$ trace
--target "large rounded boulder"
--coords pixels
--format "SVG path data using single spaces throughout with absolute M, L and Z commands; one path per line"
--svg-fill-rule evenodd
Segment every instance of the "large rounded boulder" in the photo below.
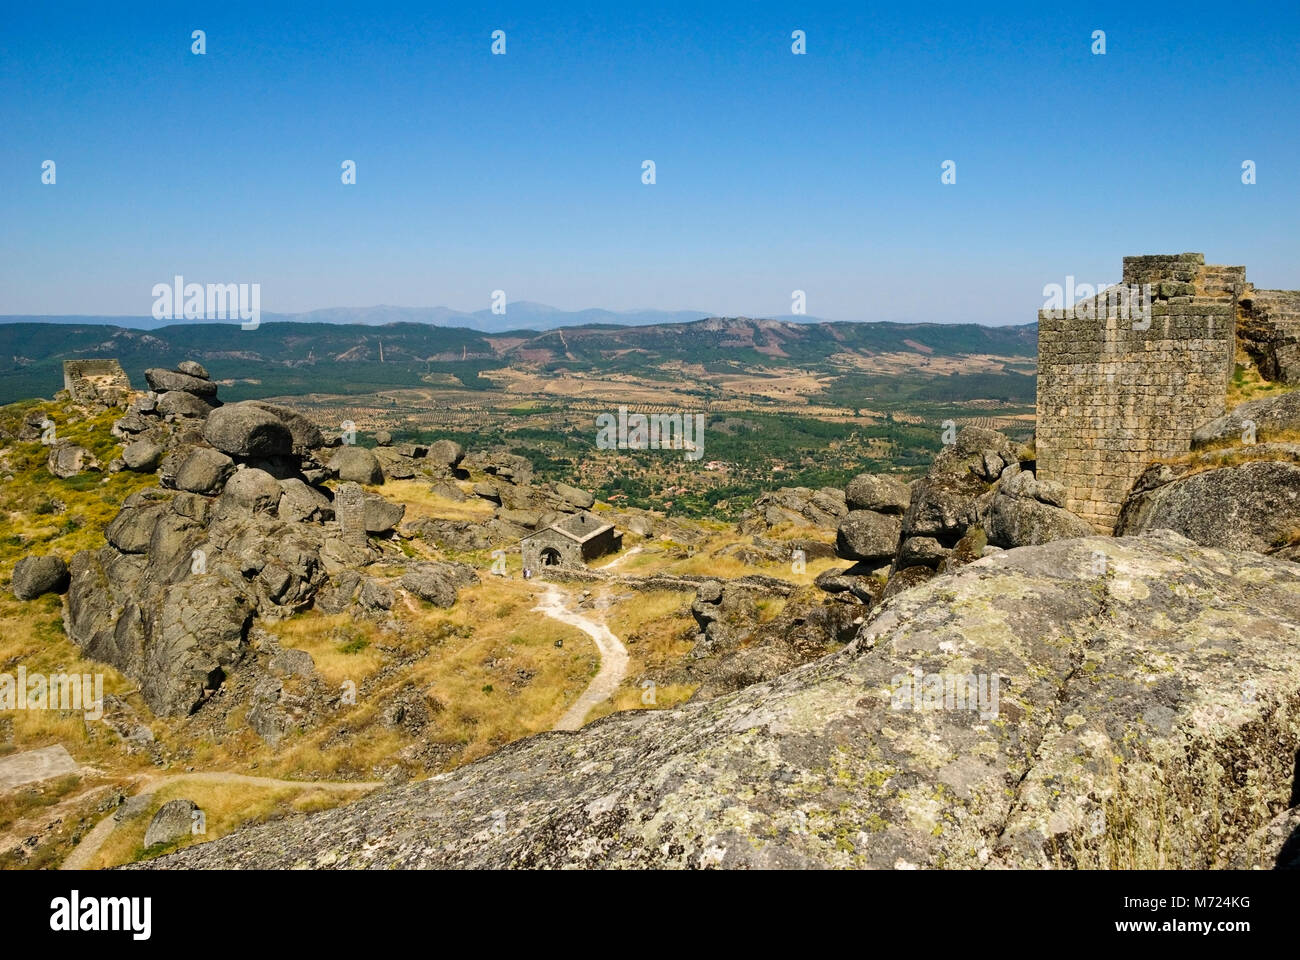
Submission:
M 457 589 L 455 583 L 440 569 L 431 565 L 424 565 L 409 571 L 402 577 L 401 586 L 419 598 L 436 606 L 447 608 L 453 606 L 457 598 Z
M 324 445 L 324 438 L 318 426 L 306 416 L 291 408 L 262 401 L 246 401 L 250 405 L 255 406 L 273 415 L 288 427 L 292 438 L 292 453 L 301 456 Z
M 370 450 L 352 445 L 348 445 L 339 449 L 329 461 L 328 469 L 336 475 L 339 480 L 371 485 L 383 484 L 384 480 L 384 473 L 378 460 Z
M 30 600 L 47 593 L 61 593 L 67 588 L 69 581 L 69 572 L 66 563 L 56 555 L 25 557 L 19 560 L 13 570 L 11 586 L 14 594 L 19 600 Z
M 376 495 L 366 497 L 364 503 L 363 522 L 367 533 L 379 534 L 388 532 L 397 526 L 404 516 L 406 508 L 405 504 L 392 502 Z
M 100 469 L 100 463 L 91 451 L 83 446 L 66 442 L 61 442 L 52 447 L 47 458 L 47 468 L 51 474 L 61 479 L 67 479 L 86 471 Z
M 429 460 L 449 468 L 454 467 L 459 464 L 466 454 L 463 447 L 455 441 L 445 439 L 434 442 L 429 448 L 427 456 Z
M 1166 465 L 1155 465 L 1140 477 L 1122 508 L 1115 532 L 1120 535 L 1137 534 L 1162 529 L 1172 530 L 1202 545 L 1267 553 L 1295 544 L 1300 535 L 1300 463 L 1275 460 L 1257 460 L 1235 465 L 1189 473 L 1180 477 Z
M 207 447 L 198 447 L 193 450 L 182 463 L 176 473 L 175 484 L 181 490 L 196 493 L 209 494 L 218 492 L 229 476 L 234 472 L 235 466 L 234 462 L 230 457 L 218 450 Z
M 899 545 L 901 522 L 899 516 L 882 514 L 869 510 L 852 510 L 844 518 L 838 527 L 836 539 L 836 554 L 845 559 L 882 562 L 893 558 Z
M 852 479 L 845 488 L 845 496 L 849 510 L 868 510 L 884 513 L 903 513 L 908 507 L 911 497 L 909 486 L 896 478 L 886 475 L 860 474 Z
M 165 392 L 159 395 L 156 402 L 156 411 L 162 415 L 181 418 L 202 419 L 208 417 L 218 404 L 214 397 L 204 398 L 179 390 Z
M 250 468 L 239 470 L 227 481 L 220 502 L 224 513 L 245 513 L 249 514 L 273 512 L 277 508 L 283 492 L 280 482 L 265 471 Z
M 125 466 L 128 470 L 145 473 L 149 473 L 155 471 L 161 462 L 164 452 L 162 447 L 146 438 L 128 444 L 123 448 L 122 459 Z
M 177 391 L 188 393 L 194 396 L 204 398 L 216 398 L 218 386 L 212 381 L 186 373 L 158 368 L 145 370 L 145 377 L 151 389 L 158 393 Z
M 203 436 L 213 447 L 231 456 L 248 457 L 268 457 L 289 455 L 293 448 L 293 438 L 289 427 L 274 414 L 250 402 L 225 405 L 215 410 L 208 416 L 203 429 Z

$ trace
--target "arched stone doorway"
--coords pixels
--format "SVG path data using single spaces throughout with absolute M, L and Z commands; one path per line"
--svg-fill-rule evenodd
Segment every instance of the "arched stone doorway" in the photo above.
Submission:
M 540 561 L 543 566 L 558 566 L 561 562 L 561 554 L 554 548 L 547 547 L 543 549 L 540 554 Z

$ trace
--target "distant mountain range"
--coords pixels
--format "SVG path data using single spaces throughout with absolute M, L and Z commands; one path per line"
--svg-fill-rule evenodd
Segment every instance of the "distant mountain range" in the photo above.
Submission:
M 494 333 L 528 330 L 545 330 L 594 324 L 628 326 L 682 323 L 708 318 L 717 314 L 699 310 L 664 311 L 658 310 L 615 311 L 598 308 L 569 311 L 530 301 L 507 302 L 505 314 L 495 314 L 489 309 L 467 312 L 444 307 L 404 307 L 384 305 L 365 307 L 334 307 L 293 314 L 262 312 L 261 322 L 291 322 L 370 326 L 380 326 L 398 323 L 424 324 Z M 0 323 L 100 324 L 140 330 L 152 330 L 176 324 L 175 320 L 158 320 L 151 316 L 68 315 L 62 316 L 28 315 L 0 315 Z M 821 322 L 818 317 L 788 316 L 781 319 L 791 322 Z M 185 323 L 224 323 L 228 321 L 185 321 Z
M 525 329 L 497 333 L 418 322 L 396 322 L 379 326 L 333 321 L 263 322 L 252 331 L 231 323 L 176 324 L 149 330 L 64 318 L 64 322 L 0 322 L 0 403 L 51 395 L 62 386 L 61 362 L 67 359 L 115 356 L 135 383 L 143 383 L 143 370 L 196 358 L 215 376 L 235 385 L 222 394 L 232 400 L 313 392 L 353 394 L 426 383 L 431 375 L 451 376 L 473 391 L 495 388 L 480 372 L 513 366 L 561 376 L 565 371 L 659 376 L 668 366 L 701 365 L 712 374 L 745 373 L 757 370 L 814 369 L 838 376 L 853 371 L 894 375 L 898 370 L 922 372 L 944 358 L 989 356 L 1012 358 L 1018 368 L 1015 394 L 1027 392 L 1037 345 L 1035 324 L 991 328 L 973 324 L 836 323 L 722 318 L 639 325 L 589 323 L 540 331 Z

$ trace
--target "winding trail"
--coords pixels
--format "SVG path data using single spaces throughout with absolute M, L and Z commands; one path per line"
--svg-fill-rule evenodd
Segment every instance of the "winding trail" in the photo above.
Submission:
M 580 629 L 592 638 L 601 656 L 601 665 L 596 675 L 579 697 L 554 726 L 554 730 L 575 731 L 581 728 L 588 713 L 598 704 L 612 696 L 625 676 L 628 664 L 628 651 L 606 625 L 565 607 L 566 594 L 556 585 L 548 583 L 546 591 L 535 610 L 563 623 Z
M 553 730 L 574 731 L 580 729 L 587 715 L 593 708 L 613 695 L 625 676 L 629 659 L 625 646 L 603 622 L 590 618 L 567 607 L 568 594 L 555 584 L 548 584 L 535 610 L 584 632 L 592 638 L 601 656 L 601 663 L 597 673 L 580 696 L 554 725 Z M 182 781 L 272 787 L 312 788 L 349 793 L 364 793 L 385 785 L 381 782 L 318 781 L 287 780 L 216 771 L 151 776 L 138 779 L 136 795 L 155 792 L 165 786 Z M 110 812 L 87 833 L 60 866 L 61 870 L 84 870 L 119 825 Z
M 386 784 L 375 781 L 312 781 L 286 780 L 218 771 L 214 772 L 198 772 L 152 776 L 138 781 L 140 787 L 136 795 L 152 793 L 165 786 L 179 781 L 195 781 L 203 783 L 232 784 L 267 787 L 293 787 L 305 789 L 315 788 L 339 792 L 368 792 Z M 87 833 L 60 865 L 59 870 L 83 870 L 117 827 L 115 812 L 109 814 Z
M 612 561 L 598 569 L 602 571 L 607 571 L 619 567 L 623 562 L 641 552 L 643 548 L 638 545 L 625 552 L 621 553 Z

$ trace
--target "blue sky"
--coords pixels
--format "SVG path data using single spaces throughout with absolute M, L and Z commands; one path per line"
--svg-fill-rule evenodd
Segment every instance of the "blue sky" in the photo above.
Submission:
M 11 4 L 0 36 L 0 314 L 148 314 L 152 287 L 178 273 L 195 282 L 260 282 L 265 312 L 380 304 L 485 309 L 493 290 L 565 308 L 694 308 L 747 316 L 788 314 L 792 289 L 806 290 L 808 313 L 839 320 L 1025 322 L 1034 319 L 1046 283 L 1117 281 L 1123 254 L 1204 251 L 1211 262 L 1244 263 L 1257 286 L 1300 288 L 1300 8 L 1293 5 L 1116 5 L 986 4 L 339 4 L 136 5 L 126 14 L 102 4 Z M 506 31 L 507 55 L 490 55 L 492 30 Z M 340 184 L 341 161 L 357 162 L 357 185 Z M 206 30 L 207 54 L 191 54 L 191 30 Z M 807 32 L 807 55 L 791 54 L 792 30 Z M 942 161 L 957 162 L 957 184 L 940 184 Z M 1106 55 L 1089 52 L 1094 29 L 1106 30 Z M 1241 184 L 1241 162 L 1255 160 L 1258 183 Z M 43 160 L 57 162 L 57 184 L 41 184 Z M 655 160 L 657 184 L 641 184 L 644 159 Z

